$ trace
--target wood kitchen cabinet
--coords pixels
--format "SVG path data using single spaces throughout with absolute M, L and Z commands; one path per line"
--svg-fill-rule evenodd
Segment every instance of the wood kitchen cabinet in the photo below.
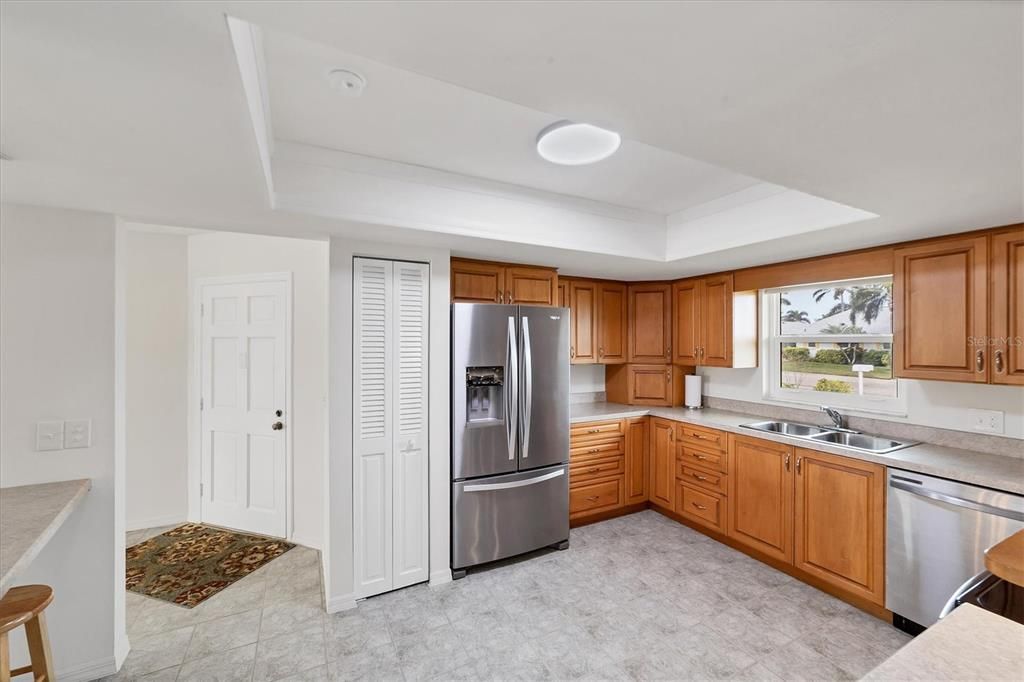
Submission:
M 593 364 L 597 362 L 597 283 L 589 280 L 570 280 L 569 285 L 570 331 L 570 363 L 575 364 Z
M 676 462 L 675 449 L 675 422 L 665 419 L 653 417 L 650 420 L 651 433 L 650 482 L 649 495 L 650 501 L 669 510 L 673 510 L 675 494 L 675 466 Z
M 677 364 L 725 367 L 757 367 L 757 291 L 734 292 L 732 273 L 674 282 L 672 286 L 672 362 Z
M 992 355 L 990 375 L 992 383 L 1024 385 L 1024 226 L 1009 231 L 994 234 L 991 238 L 990 342 L 989 351 Z
M 627 364 L 609 366 L 606 371 L 605 385 L 607 401 L 633 405 L 664 406 L 676 406 L 682 404 L 684 379 L 683 368 L 672 365 Z
M 878 605 L 884 605 L 885 501 L 885 466 L 801 448 L 795 451 L 794 565 L 817 578 Z
M 894 368 L 897 377 L 986 383 L 989 377 L 988 320 L 988 236 L 939 240 L 916 246 L 894 249 L 893 317 L 894 321 Z
M 627 419 L 625 427 L 625 504 L 632 504 L 645 502 L 648 498 L 650 450 L 650 417 L 640 417 Z
M 630 363 L 669 363 L 672 359 L 671 351 L 672 339 L 672 296 L 671 285 L 666 283 L 644 283 L 628 285 L 628 357 Z
M 626 284 L 602 281 L 597 283 L 597 353 L 598 361 L 603 364 L 626 363 L 628 352 L 628 306 L 627 289 Z
M 453 258 L 451 262 L 451 301 L 478 302 L 553 306 L 557 304 L 558 286 L 557 271 L 552 268 L 518 265 Z
M 793 562 L 793 500 L 794 494 L 792 472 L 793 447 L 765 440 L 732 435 L 730 439 L 728 533 L 729 537 L 766 555 L 789 563 Z
M 570 286 L 569 282 L 562 279 L 560 279 L 558 285 L 558 307 L 570 307 L 570 295 L 569 290 Z

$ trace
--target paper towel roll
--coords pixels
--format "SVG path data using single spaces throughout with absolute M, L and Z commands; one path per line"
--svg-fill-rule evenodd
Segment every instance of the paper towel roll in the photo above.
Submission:
M 695 409 L 701 408 L 702 394 L 702 377 L 699 375 L 686 375 L 684 387 L 685 388 L 684 399 L 684 406 Z

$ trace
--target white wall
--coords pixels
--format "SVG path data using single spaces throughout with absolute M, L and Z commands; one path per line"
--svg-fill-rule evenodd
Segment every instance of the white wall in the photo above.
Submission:
M 50 584 L 56 596 L 47 612 L 57 677 L 67 680 L 92 679 L 115 671 L 115 651 L 124 656 L 124 532 L 115 448 L 115 224 L 114 216 L 67 210 L 7 205 L 0 207 L 0 371 L 0 485 L 11 486 L 90 477 L 92 490 L 18 582 Z M 46 452 L 34 452 L 34 431 L 37 420 L 57 418 L 92 418 L 92 444 L 91 448 Z M 16 666 L 25 658 L 20 643 L 15 643 Z
M 186 481 L 188 442 L 187 424 L 188 356 L 188 262 L 187 237 L 182 234 L 129 230 L 124 233 L 125 320 L 126 326 L 125 504 L 127 529 L 149 528 L 186 521 L 188 508 Z
M 291 540 L 317 549 L 323 546 L 324 465 L 327 431 L 328 355 L 328 243 L 324 241 L 217 232 L 188 237 L 189 292 L 194 297 L 197 278 L 289 271 L 293 274 L 292 410 L 288 424 L 292 437 L 293 519 Z M 198 425 L 190 422 L 191 442 L 189 484 L 192 490 L 198 490 L 199 478 L 197 437 Z M 198 413 L 198 390 L 189 390 L 189 413 L 191 422 Z M 198 519 L 198 509 L 194 504 L 189 516 Z
M 605 392 L 605 381 L 606 369 L 605 365 L 597 364 L 589 364 L 585 365 L 570 365 L 570 393 L 580 393 Z
M 327 534 L 325 588 L 328 610 L 332 612 L 354 607 L 353 585 L 352 410 L 352 319 L 353 257 L 358 256 L 426 262 L 430 264 L 429 395 L 428 435 L 430 568 L 430 583 L 437 584 L 451 580 L 450 557 L 450 251 L 443 250 L 359 242 L 333 238 L 330 243 L 330 440 L 326 520 Z
M 975 408 L 1004 411 L 1004 435 L 1013 438 L 1024 439 L 1024 397 L 1019 387 L 1002 386 L 900 379 L 900 387 L 907 395 L 907 416 L 903 417 L 848 411 L 853 414 L 862 414 L 871 418 L 954 430 L 971 431 L 968 421 L 968 408 Z M 746 369 L 733 369 L 701 367 L 698 371 L 704 378 L 703 394 L 714 397 L 755 402 L 766 402 L 763 397 L 764 368 Z M 801 405 L 787 404 L 792 408 Z

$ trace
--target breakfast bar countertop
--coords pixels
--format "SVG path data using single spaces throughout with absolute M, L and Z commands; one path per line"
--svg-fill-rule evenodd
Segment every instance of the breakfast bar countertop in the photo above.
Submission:
M 1004 617 L 965 603 L 917 637 L 865 676 L 863 680 L 1024 680 L 1024 626 Z
M 92 485 L 89 479 L 74 480 L 0 488 L 0 597 L 4 594 L 23 570 L 30 565 L 72 512 L 80 503 Z
M 765 417 L 712 408 L 698 409 L 635 406 L 604 402 L 571 404 L 570 423 L 637 417 L 648 415 L 704 426 L 743 435 L 873 462 L 887 466 L 988 487 L 1017 494 L 1024 494 L 1024 458 L 990 454 L 926 443 L 920 443 L 895 451 L 877 454 L 791 436 L 748 429 L 744 424 L 765 420 Z

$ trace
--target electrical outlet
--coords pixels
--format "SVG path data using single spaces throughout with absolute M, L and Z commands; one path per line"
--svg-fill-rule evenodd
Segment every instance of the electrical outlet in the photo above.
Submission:
M 61 450 L 63 447 L 64 433 L 64 421 L 41 421 L 36 423 L 36 451 L 48 451 Z
M 63 447 L 67 449 L 78 448 L 87 448 L 91 447 L 91 419 L 79 419 L 77 420 L 68 420 L 64 422 Z
M 1004 413 L 1000 411 L 975 409 L 968 409 L 968 415 L 970 427 L 974 431 L 1002 434 L 1004 431 Z

